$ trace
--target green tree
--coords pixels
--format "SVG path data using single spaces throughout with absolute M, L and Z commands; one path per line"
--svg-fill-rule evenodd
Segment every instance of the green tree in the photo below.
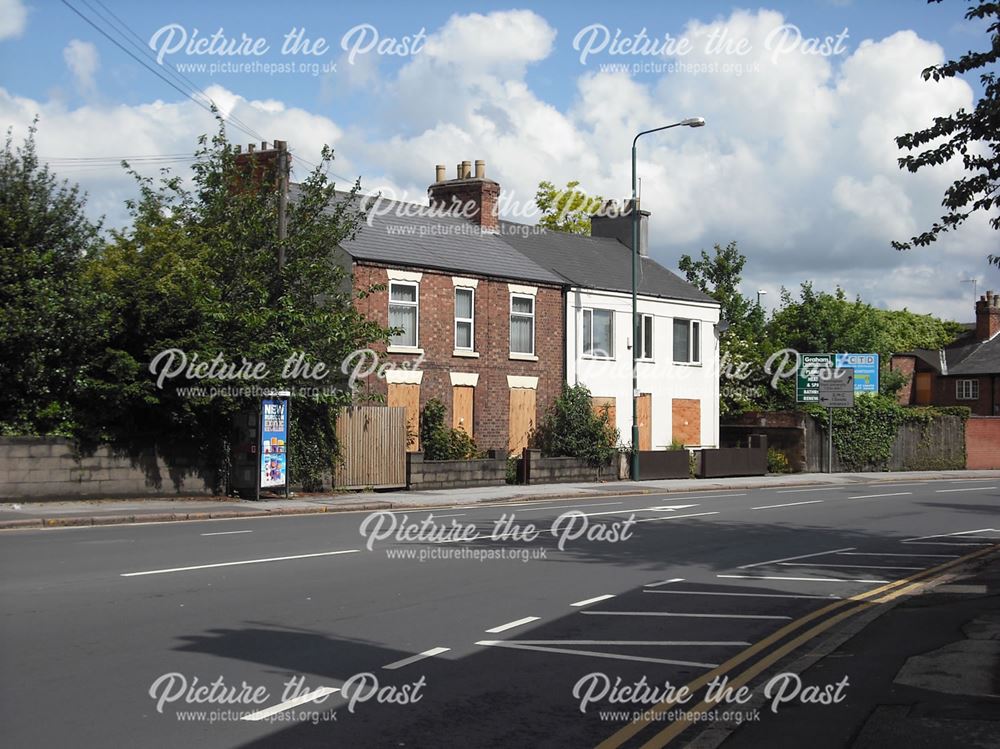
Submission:
M 465 431 L 447 426 L 445 422 L 446 407 L 439 399 L 431 398 L 421 411 L 420 424 L 421 447 L 427 460 L 464 460 L 478 458 L 481 454 L 474 441 Z
M 590 236 L 590 217 L 599 211 L 605 202 L 601 196 L 590 196 L 577 189 L 579 181 L 570 181 L 562 191 L 549 181 L 541 181 L 535 196 L 535 203 L 542 214 L 539 225 L 552 230 Z
M 326 175 L 334 154 L 325 148 L 320 165 L 304 179 L 289 206 L 284 270 L 277 269 L 279 199 L 273 172 L 255 173 L 252 161 L 239 162 L 221 127 L 216 136 L 200 138 L 191 188 L 167 171 L 157 182 L 134 172 L 141 196 L 128 204 L 132 225 L 115 233 L 88 273 L 93 286 L 107 301 L 108 340 L 100 359 L 101 369 L 85 383 L 91 406 L 84 424 L 88 438 L 140 446 L 152 441 L 195 445 L 220 469 L 225 465 L 232 414 L 257 400 L 249 394 L 191 394 L 182 390 L 192 385 L 328 388 L 322 395 L 293 398 L 290 427 L 291 480 L 314 486 L 330 467 L 335 453 L 333 418 L 337 407 L 351 400 L 339 379 L 340 364 L 351 352 L 387 338 L 387 331 L 362 316 L 356 309 L 343 270 L 331 257 L 332 248 L 361 229 L 364 217 L 357 199 L 358 184 L 347 194 L 338 194 Z M 219 359 L 235 365 L 263 363 L 268 373 L 263 378 L 236 382 L 219 377 L 193 382 L 180 376 L 158 383 L 149 366 L 161 351 L 181 350 L 190 362 Z M 338 374 L 319 381 L 285 374 L 285 362 L 301 352 L 310 364 L 322 363 Z
M 546 456 L 558 457 L 563 456 L 584 458 L 595 467 L 607 465 L 615 455 L 619 432 L 611 423 L 607 407 L 599 413 L 594 411 L 590 390 L 584 385 L 571 386 L 565 383 L 561 394 L 551 405 L 540 420 L 532 437 L 532 443 L 541 449 Z
M 904 242 L 892 242 L 893 247 L 899 250 L 928 245 L 937 239 L 938 235 L 962 224 L 973 212 L 984 211 L 989 215 L 994 206 L 1000 206 L 1000 83 L 992 69 L 980 74 L 983 93 L 971 113 L 962 108 L 952 115 L 935 117 L 932 126 L 896 138 L 897 147 L 910 151 L 918 150 L 899 159 L 899 166 L 913 173 L 926 166 L 945 164 L 960 155 L 967 176 L 955 181 L 946 191 L 942 203 L 946 212 L 930 229 Z M 986 21 L 989 48 L 983 51 L 969 51 L 957 59 L 922 70 L 923 79 L 939 81 L 995 65 L 1000 57 L 1000 2 L 980 2 L 969 7 L 965 15 L 966 20 Z M 1000 230 L 1000 214 L 994 213 L 989 220 L 993 229 Z M 1000 255 L 990 254 L 989 260 L 1000 266 Z
M 73 404 L 79 379 L 91 348 L 98 343 L 102 335 L 81 277 L 88 256 L 99 247 L 99 225 L 85 217 L 85 197 L 76 186 L 57 179 L 47 166 L 40 163 L 36 151 L 36 120 L 23 143 L 15 148 L 10 128 L 0 158 L 0 384 L 0 430 L 15 433 L 65 434 L 73 429 Z

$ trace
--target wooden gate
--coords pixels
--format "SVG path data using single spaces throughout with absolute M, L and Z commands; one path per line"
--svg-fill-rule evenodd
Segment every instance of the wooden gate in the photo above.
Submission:
M 406 488 L 406 409 L 401 407 L 359 406 L 343 408 L 338 414 L 336 422 L 336 436 L 340 452 L 340 458 L 334 473 L 334 486 L 339 489 L 388 488 Z

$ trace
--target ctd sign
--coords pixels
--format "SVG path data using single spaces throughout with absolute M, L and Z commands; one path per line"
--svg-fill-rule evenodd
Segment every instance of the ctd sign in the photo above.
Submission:
M 879 354 L 857 354 L 846 353 L 842 354 L 800 354 L 796 376 L 796 403 L 820 403 L 820 384 L 822 380 L 832 378 L 835 372 L 842 372 L 849 369 L 853 371 L 853 393 L 869 392 L 877 393 L 879 385 Z

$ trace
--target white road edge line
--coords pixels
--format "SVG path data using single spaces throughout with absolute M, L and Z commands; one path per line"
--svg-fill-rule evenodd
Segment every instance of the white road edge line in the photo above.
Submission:
M 601 611 L 584 611 L 580 614 L 593 615 L 624 616 L 652 616 L 686 618 L 710 618 L 752 620 L 790 620 L 791 616 L 778 615 L 721 614 L 695 613 L 660 612 Z
M 846 499 L 852 500 L 853 499 L 864 499 L 873 498 L 888 497 L 912 495 L 914 492 L 897 492 L 893 493 L 874 494 L 850 496 Z
M 573 607 L 582 607 L 594 603 L 610 599 L 616 596 L 612 594 L 606 594 L 569 604 Z
M 619 502 L 608 502 L 568 505 L 560 505 L 548 507 L 530 507 L 519 511 L 522 512 L 541 511 L 555 509 L 565 509 L 582 508 L 604 506 L 620 505 L 624 504 L 624 500 Z
M 841 488 L 836 485 L 827 486 L 816 488 L 797 489 L 787 490 L 778 490 L 774 493 L 802 493 L 806 492 L 829 491 Z
M 650 588 L 655 587 L 671 584 L 684 581 L 684 578 L 673 578 L 645 585 L 644 587 Z
M 676 515 L 670 515 L 639 520 L 634 521 L 640 523 L 688 518 L 720 514 L 718 510 L 712 512 L 694 513 L 690 514 Z
M 718 578 L 734 579 L 732 578 L 745 579 L 778 580 L 814 582 L 855 583 L 865 583 L 882 584 L 891 582 L 890 580 L 880 579 L 853 579 L 831 578 L 801 577 L 770 576 L 748 575 L 740 575 L 718 574 Z
M 761 510 L 779 508 L 802 505 L 806 505 L 825 502 L 822 500 L 813 500 L 811 501 L 805 501 L 772 505 L 752 507 L 751 510 Z
M 897 553 L 863 552 L 842 552 L 838 555 L 855 556 L 875 556 L 898 557 L 933 558 L 959 558 L 958 554 L 919 554 Z
M 696 646 L 700 647 L 717 646 L 746 646 L 751 643 L 744 641 L 648 641 L 584 640 L 519 640 L 504 641 L 520 644 L 531 645 L 603 645 L 626 646 Z
M 904 566 L 892 566 L 878 565 L 856 564 L 818 563 L 782 562 L 780 566 L 796 566 L 819 567 L 846 568 L 877 569 L 900 570 L 920 570 L 924 567 Z
M 962 536 L 984 532 L 994 532 L 998 530 L 993 528 L 985 528 L 981 529 L 978 529 L 951 533 L 931 535 L 920 537 L 916 537 L 904 539 L 903 542 L 921 541 L 929 539 L 940 538 L 949 538 L 957 536 Z
M 963 488 L 947 489 L 943 489 L 935 490 L 935 493 L 948 493 L 957 492 L 980 491 L 986 490 L 997 489 L 997 486 L 979 486 L 981 487 Z
M 738 569 L 749 569 L 755 567 L 795 560 L 854 550 L 857 547 L 846 547 L 837 549 L 790 557 L 769 560 L 740 566 Z
M 708 668 L 716 668 L 719 664 L 693 662 L 616 654 L 602 652 L 529 645 L 520 645 L 515 641 L 499 641 L 485 640 L 476 642 L 477 645 L 499 647 L 561 654 L 578 655 L 600 658 L 619 660 L 655 663 L 682 666 Z
M 207 533 L 201 533 L 200 536 L 211 536 L 228 535 L 241 534 L 252 533 L 254 530 L 240 530 L 236 531 L 215 532 Z
M 526 624 L 540 619 L 540 617 L 534 616 L 529 616 L 521 619 L 517 620 L 485 630 L 488 633 L 498 633 Z
M 389 664 L 382 667 L 385 670 L 396 670 L 426 658 L 435 656 L 450 650 L 448 647 L 435 647 L 414 655 Z
M 662 594 L 685 595 L 724 596 L 780 598 L 800 599 L 840 600 L 841 597 L 833 595 L 785 594 L 742 593 L 740 592 L 716 591 L 689 591 L 667 590 L 643 590 L 644 593 Z
M 272 562 L 356 553 L 360 551 L 359 549 L 344 550 L 297 555 L 228 562 L 172 568 L 126 573 L 120 573 L 121 577 L 130 577 L 160 574 L 216 568 Z
M 281 712 L 309 702 L 311 702 L 341 690 L 339 688 L 327 687 L 321 687 L 312 691 L 265 709 L 260 710 L 242 717 L 241 720 L 246 721 L 259 721 Z

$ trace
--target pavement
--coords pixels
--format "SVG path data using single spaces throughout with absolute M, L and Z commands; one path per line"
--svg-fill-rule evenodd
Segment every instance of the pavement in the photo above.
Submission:
M 996 561 L 1000 552 L 1000 475 L 952 474 L 887 476 L 780 477 L 781 484 L 694 483 L 701 491 L 614 494 L 615 484 L 580 497 L 504 503 L 505 495 L 469 489 L 447 509 L 400 507 L 387 511 L 3 530 L 0 534 L 0 714 L 7 746 L 420 747 L 557 747 L 768 746 L 995 746 L 996 699 L 995 638 Z M 769 682 L 781 673 L 797 674 L 809 686 L 771 715 L 762 699 Z M 713 682 L 734 691 L 746 685 L 750 701 L 724 710 L 708 706 L 706 690 Z M 680 704 L 679 688 L 687 687 L 694 699 Z
M 493 503 L 630 494 L 663 494 L 733 489 L 788 488 L 822 485 L 905 482 L 918 480 L 1000 478 L 1000 470 L 967 471 L 930 471 L 883 473 L 809 473 L 711 479 L 697 479 L 630 482 L 591 482 L 532 485 L 509 485 L 429 491 L 394 491 L 296 495 L 288 499 L 266 499 L 255 501 L 224 497 L 213 498 L 193 497 L 150 499 L 101 499 L 74 501 L 0 502 L 0 529 L 197 520 L 378 510 L 439 508 L 470 503 Z

